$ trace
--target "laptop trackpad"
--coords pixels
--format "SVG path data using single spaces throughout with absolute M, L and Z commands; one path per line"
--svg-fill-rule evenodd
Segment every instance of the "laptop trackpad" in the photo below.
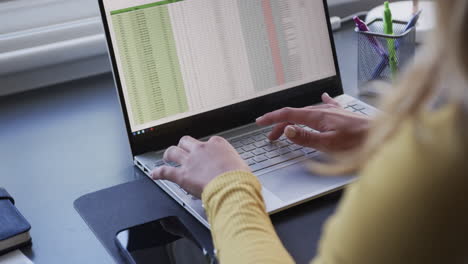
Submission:
M 290 202 L 315 196 L 339 187 L 350 182 L 352 177 L 320 176 L 312 172 L 306 167 L 307 161 L 302 161 L 289 166 L 278 169 L 274 171 L 263 174 L 258 177 L 263 186 L 279 198 L 285 202 Z

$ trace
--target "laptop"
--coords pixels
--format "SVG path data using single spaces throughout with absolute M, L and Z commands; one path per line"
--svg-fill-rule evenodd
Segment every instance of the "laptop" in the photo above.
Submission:
M 340 189 L 352 181 L 353 177 L 325 177 L 314 174 L 307 169 L 307 162 L 312 159 L 320 160 L 324 154 L 292 143 L 283 136 L 278 141 L 269 142 L 266 137 L 272 128 L 255 126 L 255 119 L 268 112 L 284 107 L 302 107 L 319 103 L 322 93 L 327 92 L 349 110 L 369 115 L 375 112 L 374 108 L 343 93 L 326 0 L 99 0 L 100 8 L 116 85 L 122 108 L 135 165 L 149 176 L 153 169 L 166 163 L 162 158 L 165 149 L 172 145 L 176 145 L 182 136 L 187 135 L 204 140 L 215 134 L 226 138 L 236 149 L 262 183 L 262 191 L 267 211 L 271 214 Z M 174 183 L 162 180 L 154 182 L 209 229 L 209 225 L 201 202 Z

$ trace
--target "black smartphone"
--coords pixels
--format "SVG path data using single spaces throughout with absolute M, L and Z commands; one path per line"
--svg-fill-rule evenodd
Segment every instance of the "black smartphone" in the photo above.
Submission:
M 208 264 L 217 263 L 215 257 L 211 255 L 205 250 L 201 246 L 193 236 L 187 227 L 182 223 L 178 217 L 171 216 L 161 219 L 136 226 L 118 232 L 115 238 L 117 245 L 127 262 L 133 264 L 183 264 L 187 263 L 194 264 Z

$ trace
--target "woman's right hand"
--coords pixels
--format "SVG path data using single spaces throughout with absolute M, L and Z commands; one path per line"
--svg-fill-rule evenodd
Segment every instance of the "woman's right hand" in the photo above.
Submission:
M 296 144 L 316 149 L 325 152 L 336 152 L 349 150 L 359 146 L 364 140 L 370 127 L 371 118 L 361 114 L 353 113 L 342 108 L 338 102 L 325 93 L 322 96 L 323 105 L 311 106 L 303 108 L 285 108 L 268 113 L 257 119 L 257 124 L 261 126 L 275 125 L 268 138 L 273 141 L 278 139 L 284 133 L 287 138 Z M 319 132 L 308 131 L 296 125 L 305 125 Z

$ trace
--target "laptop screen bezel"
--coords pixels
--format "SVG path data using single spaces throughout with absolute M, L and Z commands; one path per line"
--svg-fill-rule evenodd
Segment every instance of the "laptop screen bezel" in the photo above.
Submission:
M 133 156 L 139 155 L 147 152 L 161 150 L 166 148 L 172 145 L 176 145 L 181 137 L 185 135 L 189 135 L 195 138 L 201 138 L 255 122 L 256 118 L 268 112 L 285 107 L 302 107 L 321 102 L 321 95 L 325 92 L 329 93 L 332 97 L 343 94 L 343 90 L 341 78 L 333 36 L 329 16 L 329 12 L 326 0 L 323 0 L 324 9 L 336 72 L 336 75 L 331 77 L 294 87 L 289 89 L 238 103 L 157 126 L 153 132 L 137 135 L 133 135 L 131 128 L 119 73 L 106 12 L 104 5 L 104 0 L 99 0 L 100 11 L 106 37 L 107 46 L 111 63 L 113 74 L 126 127 L 131 149 Z

